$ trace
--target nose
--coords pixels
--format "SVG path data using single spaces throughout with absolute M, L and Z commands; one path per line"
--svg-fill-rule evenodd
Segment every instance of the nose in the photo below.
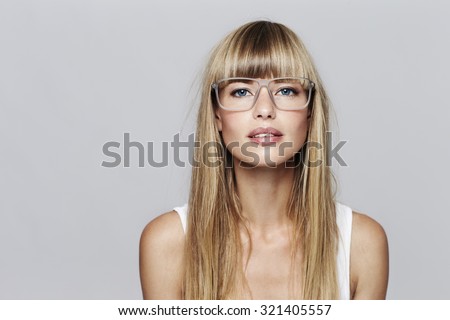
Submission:
M 270 94 L 269 90 L 267 86 L 261 86 L 261 87 L 258 94 L 256 98 L 255 104 L 253 108 L 253 114 L 254 118 L 259 118 L 266 119 L 268 118 L 275 119 L 276 115 L 275 106 Z

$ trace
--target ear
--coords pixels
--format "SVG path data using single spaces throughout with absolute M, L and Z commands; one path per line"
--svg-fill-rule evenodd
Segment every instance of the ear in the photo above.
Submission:
M 220 109 L 218 108 L 216 108 L 215 113 L 215 117 L 216 125 L 218 128 L 219 132 L 223 131 L 222 130 L 222 121 L 220 113 Z

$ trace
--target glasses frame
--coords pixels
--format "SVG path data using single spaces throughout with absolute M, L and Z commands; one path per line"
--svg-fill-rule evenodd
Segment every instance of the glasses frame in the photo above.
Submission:
M 293 111 L 302 110 L 308 107 L 311 100 L 312 93 L 315 87 L 315 83 L 308 78 L 304 77 L 281 77 L 269 79 L 259 79 L 243 77 L 233 77 L 221 79 L 216 82 L 211 84 L 211 88 L 215 91 L 216 100 L 220 108 L 230 111 L 247 111 L 252 109 L 255 105 L 258 99 L 262 87 L 266 87 L 270 98 L 276 108 L 280 110 L 287 111 Z M 253 81 L 257 82 L 259 86 L 254 98 L 253 104 L 249 108 L 245 109 L 236 109 L 224 107 L 220 102 L 219 95 L 219 84 L 225 81 L 229 81 L 231 80 L 246 80 Z M 276 103 L 272 93 L 269 87 L 269 83 L 279 80 L 284 80 L 282 79 L 295 80 L 307 80 L 309 84 L 308 89 L 308 98 L 306 103 L 302 108 L 286 109 L 280 108 Z

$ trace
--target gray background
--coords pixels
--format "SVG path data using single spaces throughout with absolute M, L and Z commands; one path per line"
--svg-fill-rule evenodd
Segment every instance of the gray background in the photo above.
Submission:
M 155 143 L 156 160 L 161 159 L 161 144 L 180 132 L 184 138 L 193 131 L 194 105 L 198 75 L 212 46 L 235 27 L 251 20 L 266 18 L 286 24 L 299 34 L 312 54 L 333 102 L 339 127 L 334 138 L 349 141 L 340 151 L 349 167 L 334 166 L 339 180 L 338 199 L 355 209 L 369 214 L 383 225 L 389 237 L 391 265 L 388 299 L 450 299 L 449 212 L 450 151 L 449 104 L 450 9 L 444 1 L 212 1 L 119 1 L 103 0 L 43 1 L 0 0 L 0 299 L 141 299 L 138 269 L 138 244 L 141 230 L 153 217 L 187 201 L 190 169 L 175 166 L 171 149 L 168 168 L 138 167 L 137 150 L 132 150 L 131 167 L 104 168 L 100 163 L 112 160 L 101 153 L 103 144 L 109 141 L 123 142 L 124 133 L 130 133 L 131 140 Z

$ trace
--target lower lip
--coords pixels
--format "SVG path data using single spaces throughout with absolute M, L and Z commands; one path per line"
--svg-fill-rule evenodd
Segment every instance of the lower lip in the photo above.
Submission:
M 263 145 L 262 146 L 274 144 L 282 140 L 282 136 L 266 136 L 264 137 L 250 137 L 250 141 L 259 144 Z

